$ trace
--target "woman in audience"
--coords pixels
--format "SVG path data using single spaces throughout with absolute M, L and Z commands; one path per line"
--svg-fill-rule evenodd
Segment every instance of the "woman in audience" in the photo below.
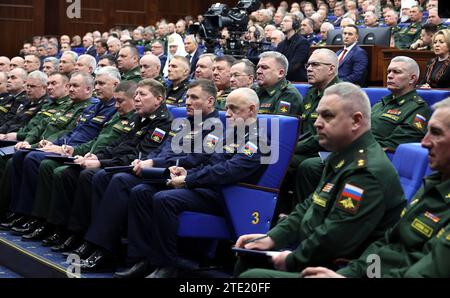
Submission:
M 437 58 L 433 58 L 428 64 L 427 67 L 426 72 L 421 82 L 421 88 L 450 88 L 450 59 L 449 55 L 450 43 L 450 29 L 445 29 L 437 32 L 433 37 L 433 50 Z

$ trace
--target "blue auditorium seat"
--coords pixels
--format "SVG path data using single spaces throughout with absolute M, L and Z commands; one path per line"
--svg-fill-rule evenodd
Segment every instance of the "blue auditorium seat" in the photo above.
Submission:
M 168 107 L 174 118 L 174 119 L 179 118 L 185 118 L 187 117 L 186 108 L 184 107 L 180 107 L 168 106 Z
M 440 90 L 432 89 L 434 90 L 424 89 L 418 89 L 417 93 L 420 96 L 427 102 L 430 107 L 431 107 L 436 103 L 448 97 L 450 97 L 450 90 Z
M 399 145 L 396 151 L 392 162 L 400 178 L 400 181 L 404 191 L 406 199 L 410 201 L 421 186 L 424 178 L 428 171 L 428 150 L 424 148 L 418 143 L 411 143 Z
M 365 91 L 369 98 L 371 105 L 372 106 L 376 104 L 377 102 L 381 100 L 381 98 L 390 94 L 390 91 L 386 88 L 363 88 L 364 92 Z
M 328 22 L 332 22 L 336 20 L 338 18 L 334 15 L 329 15 L 328 14 L 327 19 Z
M 84 54 L 86 50 L 82 47 L 75 47 L 77 48 L 72 48 L 72 51 L 78 54 L 79 56 Z
M 170 105 L 168 105 L 168 108 L 169 110 L 172 114 L 174 118 L 174 119 L 179 118 L 187 118 L 186 107 L 178 107 Z M 220 120 L 225 124 L 226 115 L 224 111 L 220 111 L 219 114 Z
M 143 46 L 136 46 L 137 49 L 140 57 L 142 57 L 145 53 L 145 47 Z
M 309 87 L 311 87 L 311 85 L 307 84 L 296 84 L 294 85 L 301 94 L 304 98 L 305 97 L 308 91 Z
M 278 155 L 274 156 L 273 164 L 269 165 L 257 185 L 246 185 L 242 184 L 229 186 L 224 187 L 222 190 L 226 212 L 224 217 L 191 212 L 185 212 L 180 215 L 180 222 L 178 234 L 180 237 L 197 238 L 206 238 L 215 240 L 222 239 L 230 239 L 235 240 L 240 236 L 244 234 L 255 233 L 265 233 L 269 230 L 278 195 L 278 192 L 287 169 L 296 144 L 299 122 L 297 118 L 284 116 L 272 115 L 258 115 L 258 121 L 262 127 L 265 121 L 267 124 L 268 138 L 271 140 L 272 148 L 278 148 Z M 280 124 L 276 131 L 280 132 L 278 140 L 271 134 L 271 126 L 275 124 L 275 119 Z
M 436 103 L 450 96 L 450 90 L 439 90 L 435 89 L 431 90 L 427 89 L 418 89 L 417 91 L 418 95 L 422 97 L 426 101 L 430 107 Z M 381 98 L 390 94 L 390 91 L 386 88 L 362 88 L 367 94 L 370 100 L 372 107 L 376 103 L 381 100 Z

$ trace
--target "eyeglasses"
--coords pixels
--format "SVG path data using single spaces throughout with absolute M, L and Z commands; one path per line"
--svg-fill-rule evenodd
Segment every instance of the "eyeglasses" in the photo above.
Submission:
M 305 64 L 305 69 L 307 69 L 310 65 L 312 68 L 316 68 L 320 66 L 321 65 L 332 65 L 331 63 L 315 62 L 309 62 Z

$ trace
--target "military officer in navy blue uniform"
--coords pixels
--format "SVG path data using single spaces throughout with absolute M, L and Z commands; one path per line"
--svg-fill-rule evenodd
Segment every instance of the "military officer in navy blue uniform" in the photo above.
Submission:
M 178 106 L 185 106 L 185 97 L 188 85 L 189 85 L 190 72 L 190 64 L 187 58 L 180 56 L 174 56 L 170 61 L 168 69 L 168 78 L 169 80 L 167 90 L 167 95 L 166 104 Z
M 171 179 L 167 184 L 174 189 L 160 191 L 150 184 L 142 184 L 132 189 L 130 197 L 128 220 L 128 256 L 135 265 L 129 270 L 122 272 L 117 272 L 114 276 L 123 277 L 143 276 L 149 264 L 157 268 L 149 277 L 172 277 L 176 276 L 177 250 L 177 233 L 179 224 L 178 217 L 183 211 L 190 211 L 218 215 L 223 214 L 223 202 L 220 187 L 241 182 L 256 184 L 263 173 L 265 167 L 259 147 L 256 119 L 259 108 L 259 99 L 253 90 L 246 88 L 242 88 L 231 92 L 226 101 L 226 114 L 230 129 L 226 133 L 234 134 L 235 140 L 242 140 L 232 144 L 223 145 L 224 152 L 210 154 L 207 160 L 200 161 L 203 164 L 191 164 L 189 170 L 176 166 L 171 168 Z M 245 139 L 236 135 L 239 130 L 236 125 L 240 119 L 245 121 Z M 213 147 L 219 143 L 211 142 Z
M 112 176 L 106 173 L 102 168 L 117 166 L 128 166 L 140 156 L 146 156 L 154 151 L 159 152 L 161 146 L 169 135 L 172 118 L 164 102 L 165 96 L 165 87 L 154 79 L 147 79 L 139 82 L 134 101 L 137 114 L 133 120 L 135 125 L 132 131 L 121 139 L 96 154 L 89 154 L 79 161 L 84 169 L 77 177 L 63 175 L 62 183 L 74 191 L 74 197 L 63 199 L 73 201 L 67 228 L 72 233 L 83 235 L 87 229 L 91 220 L 91 197 L 93 186 L 103 192 L 106 188 Z M 44 241 L 45 245 L 60 245 L 65 239 L 64 235 L 54 234 Z M 87 253 L 87 248 L 82 244 L 76 252 L 81 256 Z M 103 179 L 94 179 L 97 175 Z M 65 195 L 71 196 L 66 190 Z M 73 243 L 78 242 L 71 239 Z M 63 250 L 58 247 L 58 251 Z
M 0 140 L 9 139 L 7 134 L 15 132 L 28 124 L 31 119 L 35 116 L 48 101 L 47 90 L 47 84 L 48 78 L 45 73 L 38 71 L 34 71 L 28 75 L 26 84 L 27 86 L 27 100 L 22 104 L 18 108 L 15 116 L 4 122 L 0 127 Z
M 7 90 L 10 94 L 4 98 L 0 102 L 0 126 L 4 123 L 15 116 L 16 112 L 20 105 L 26 103 L 26 95 L 25 86 L 27 77 L 27 73 L 24 69 L 20 68 L 16 68 L 11 71 L 8 75 L 7 86 Z
M 67 145 L 74 146 L 80 145 L 85 143 L 96 137 L 104 125 L 116 112 L 114 98 L 107 101 L 101 101 L 90 106 L 84 110 L 78 121 L 78 125 L 69 133 L 62 136 L 53 143 L 45 140 L 41 141 L 41 149 L 45 152 L 31 152 L 27 154 L 16 154 L 13 158 L 11 198 L 12 196 L 12 212 L 22 214 L 29 215 L 33 207 L 34 195 L 36 190 L 40 163 L 49 155 L 57 155 L 61 153 L 61 148 Z M 83 101 L 93 101 L 92 94 L 94 83 L 93 76 L 80 72 L 73 75 L 70 81 L 70 86 L 69 93 L 72 99 Z M 16 227 L 12 229 L 16 233 L 21 234 L 28 233 L 35 229 L 39 222 L 35 219 L 31 219 L 21 227 Z
M 218 111 L 214 109 L 217 91 L 212 81 L 202 79 L 189 84 L 186 103 L 188 116 L 180 127 L 174 126 L 160 153 L 151 152 L 145 161 L 137 160 L 133 161 L 134 169 L 133 174 L 123 173 L 115 174 L 108 185 L 103 197 L 96 196 L 103 191 L 98 189 L 104 182 L 95 183 L 92 199 L 92 206 L 98 206 L 92 210 L 92 223 L 85 238 L 91 246 L 100 247 L 94 252 L 96 261 L 83 268 L 88 271 L 100 269 L 104 264 L 99 256 L 107 254 L 117 254 L 127 214 L 129 194 L 133 187 L 145 181 L 141 177 L 141 170 L 148 168 L 167 168 L 192 157 L 191 153 L 202 152 L 203 140 L 208 136 L 215 141 L 222 135 L 210 131 L 215 128 L 222 132 L 223 125 L 219 118 Z M 165 189 L 165 180 L 164 183 L 159 183 L 158 188 Z M 172 148 L 183 149 L 178 152 Z M 114 224 L 109 220 L 115 218 Z M 101 176 L 96 178 L 100 180 Z

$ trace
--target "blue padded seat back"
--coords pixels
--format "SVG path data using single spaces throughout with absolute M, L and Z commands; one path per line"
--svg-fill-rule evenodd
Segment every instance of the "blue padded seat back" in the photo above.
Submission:
M 386 88 L 363 88 L 364 92 L 365 91 L 369 98 L 371 105 L 372 106 L 373 106 L 378 102 L 382 99 L 381 98 L 390 94 L 390 91 Z
M 260 180 L 257 186 L 265 188 L 259 189 L 255 189 L 240 185 L 232 185 L 223 187 L 222 191 L 224 199 L 225 211 L 225 217 L 219 217 L 206 214 L 191 212 L 184 212 L 180 215 L 179 222 L 180 222 L 178 235 L 182 237 L 208 238 L 219 239 L 235 239 L 241 235 L 251 233 L 265 233 L 270 229 L 270 225 L 275 208 L 277 199 L 277 193 L 289 164 L 296 143 L 299 124 L 299 119 L 293 117 L 273 115 L 258 115 L 258 119 L 261 128 L 265 128 L 267 132 L 267 138 L 271 140 L 271 148 L 275 148 L 279 145 L 278 152 L 272 152 L 273 164 L 269 165 Z M 272 134 L 272 126 L 274 129 L 274 134 Z
M 142 57 L 145 53 L 145 47 L 143 46 L 136 46 L 137 49 L 140 57 Z
M 417 143 L 410 143 L 408 144 L 401 144 L 396 151 L 393 160 L 393 164 L 400 178 L 400 181 L 404 191 L 406 199 L 410 201 L 422 184 L 423 178 L 425 177 L 428 167 L 428 150 L 422 147 Z
M 417 92 L 419 96 L 420 96 L 427 102 L 430 107 L 430 108 L 436 103 L 448 97 L 450 97 L 450 90 L 431 90 L 419 89 Z
M 279 189 L 285 173 L 291 159 L 298 137 L 299 119 L 294 117 L 275 115 L 258 115 L 259 127 L 267 132 L 267 137 L 270 141 L 270 148 L 273 148 L 271 156 L 271 162 L 268 166 L 265 172 L 259 181 L 258 186 Z
M 174 119 L 181 118 L 186 118 L 187 116 L 186 108 L 184 107 L 173 107 L 173 106 L 169 108 L 169 109 L 172 114 Z
M 427 103 L 431 107 L 436 103 L 450 96 L 450 90 L 440 90 L 432 89 L 434 90 L 422 89 L 417 90 L 418 95 L 422 97 Z M 367 94 L 370 100 L 372 106 L 382 99 L 381 98 L 390 94 L 390 91 L 386 88 L 362 88 Z
M 308 89 L 312 86 L 308 84 L 296 84 L 293 86 L 295 86 L 298 91 L 299 91 L 303 98 L 304 97 L 305 97 L 308 91 Z
M 84 54 L 86 50 L 82 47 L 75 47 L 77 48 L 72 48 L 71 50 L 76 53 L 79 55 L 77 56 L 79 56 Z

